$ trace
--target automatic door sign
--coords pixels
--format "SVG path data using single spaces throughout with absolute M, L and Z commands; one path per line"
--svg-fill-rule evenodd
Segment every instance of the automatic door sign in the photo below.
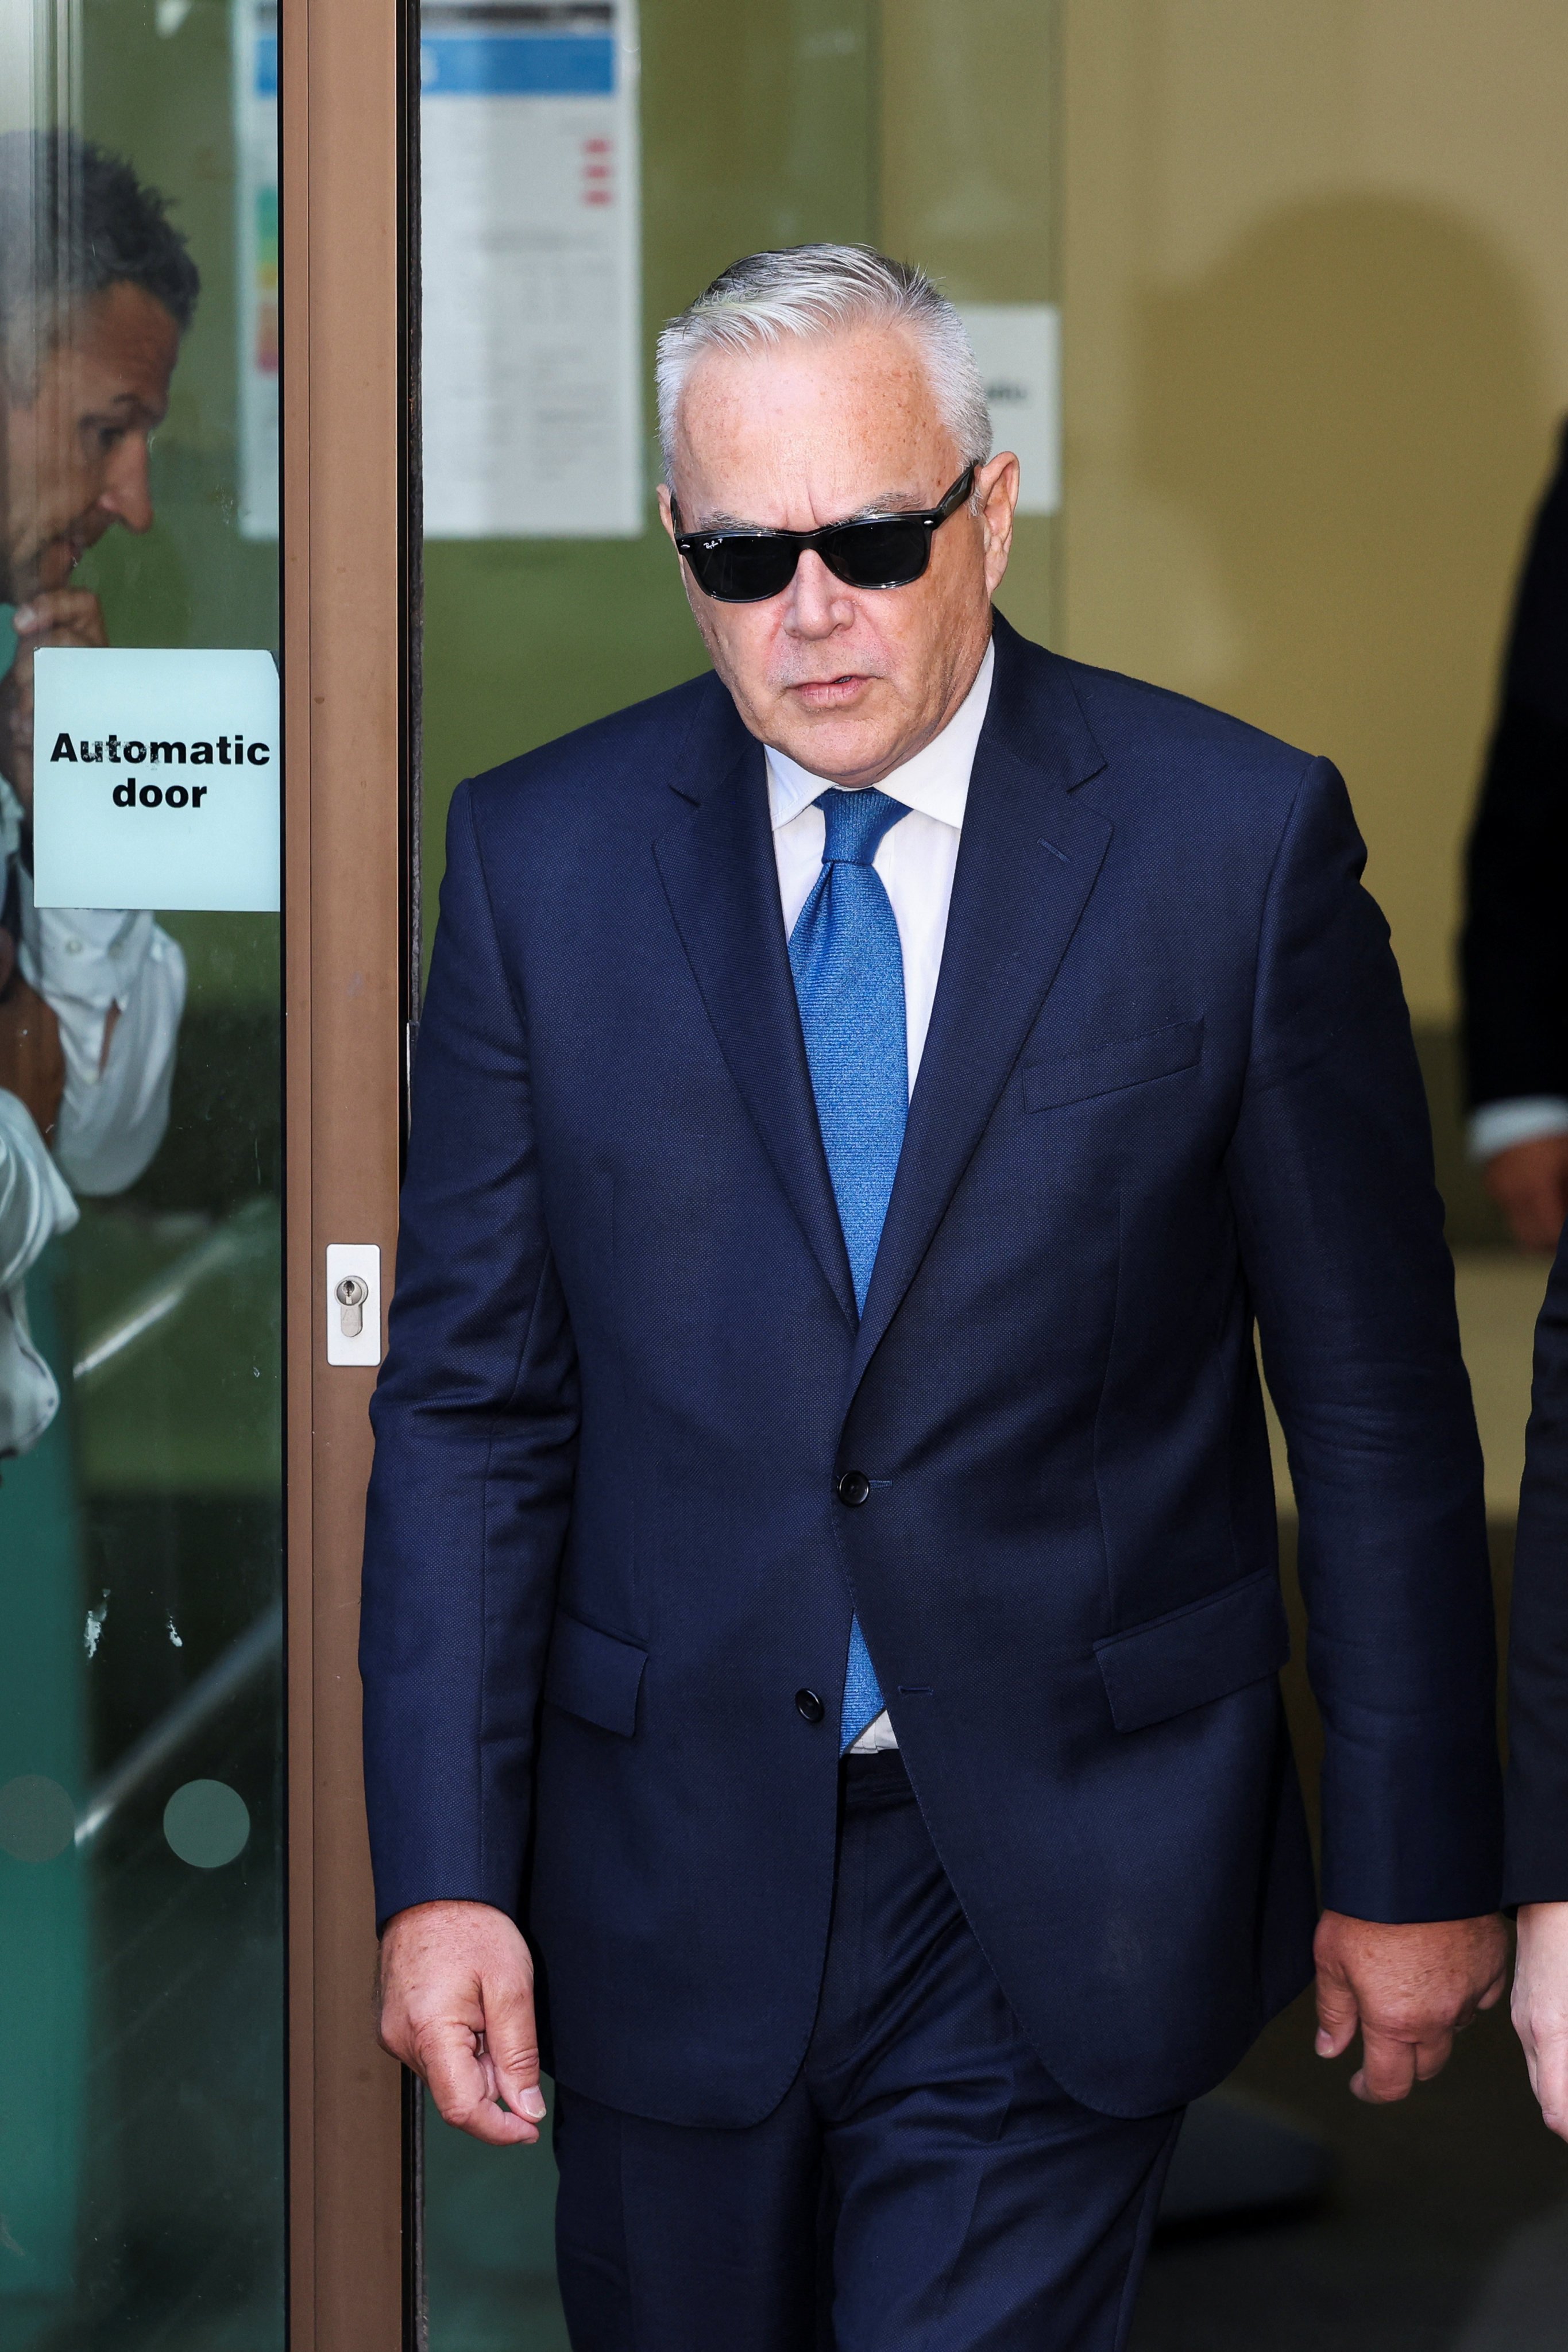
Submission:
M 47 908 L 275 911 L 280 906 L 279 697 L 276 663 L 266 651 L 51 647 L 37 654 L 34 751 L 34 881 L 37 904 Z

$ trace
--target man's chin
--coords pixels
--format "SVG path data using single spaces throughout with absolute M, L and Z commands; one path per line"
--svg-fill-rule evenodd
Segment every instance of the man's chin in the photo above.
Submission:
M 896 747 L 898 733 L 886 709 L 876 707 L 882 700 L 863 691 L 854 701 L 815 705 L 794 693 L 784 694 L 776 702 L 767 740 L 807 769 L 826 775 L 848 774 L 880 765 Z
M 39 594 L 67 584 L 68 570 L 59 577 L 41 554 L 18 561 L 8 575 L 4 600 L 16 606 L 27 604 Z
M 768 740 L 805 769 L 831 780 L 848 779 L 880 770 L 895 762 L 896 748 L 885 728 L 835 713 L 814 723 L 799 721 L 769 736 Z

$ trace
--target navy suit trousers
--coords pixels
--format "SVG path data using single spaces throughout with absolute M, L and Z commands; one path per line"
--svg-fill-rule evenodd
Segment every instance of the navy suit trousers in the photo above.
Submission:
M 898 1755 L 847 1759 L 834 1906 L 820 2003 L 802 2066 L 784 2099 L 761 2124 L 731 2130 L 678 2126 L 629 2116 L 558 2085 L 555 2143 L 561 2175 L 557 2228 L 560 2282 L 574 2352 L 1111 2352 L 1121 2346 L 1182 2111 L 1127 2121 L 1080 2105 L 1046 2073 L 1000 1990 L 937 1858 Z

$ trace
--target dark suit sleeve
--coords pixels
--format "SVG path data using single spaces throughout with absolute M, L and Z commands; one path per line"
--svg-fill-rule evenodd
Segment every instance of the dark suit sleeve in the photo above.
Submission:
M 1568 1236 L 1564 1232 L 1536 1332 L 1532 1399 L 1514 1561 L 1510 1650 L 1508 1838 L 1505 1896 L 1509 1904 L 1568 1900 Z
M 542 1207 L 524 1023 L 500 952 L 468 786 L 452 803 L 438 932 L 420 1035 L 388 1354 L 372 1408 L 377 1444 L 367 1507 L 361 1646 L 367 1790 L 378 1917 L 437 1896 L 479 1899 L 516 1913 L 528 1831 L 535 1717 L 574 1477 L 577 1425 L 576 1360 Z
M 1479 808 L 1468 851 L 1468 906 L 1461 950 L 1465 1002 L 1464 1034 L 1469 1106 L 1531 1097 L 1568 1097 L 1568 729 L 1521 704 L 1506 706 L 1491 744 Z
M 1461 945 L 1466 1055 L 1470 1107 L 1528 1096 L 1568 1096 L 1568 444 L 1536 519 L 1520 583 L 1505 662 L 1500 715 L 1490 746 L 1467 861 L 1467 912 Z
M 1259 946 L 1251 1056 L 1228 1165 L 1268 1380 L 1286 1433 L 1300 1520 L 1300 1567 L 1310 1626 L 1307 1664 L 1323 1720 L 1323 1898 L 1329 1908 L 1390 1923 L 1470 1916 L 1496 1906 L 1500 1888 L 1500 1791 L 1495 1727 L 1495 1654 L 1480 1453 L 1458 1334 L 1424 1094 L 1385 923 L 1359 882 L 1365 857 L 1340 776 L 1321 761 L 1304 774 L 1270 880 Z

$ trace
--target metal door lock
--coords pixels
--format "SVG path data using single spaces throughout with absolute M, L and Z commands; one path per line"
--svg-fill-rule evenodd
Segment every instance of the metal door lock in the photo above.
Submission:
M 325 1310 L 326 1352 L 329 1365 L 374 1368 L 380 1364 L 382 1350 L 382 1307 L 380 1250 L 376 1244 L 331 1244 L 327 1247 L 322 1304 Z
M 349 1276 L 339 1281 L 335 1287 L 334 1296 L 340 1306 L 340 1328 L 343 1339 L 358 1339 L 363 1335 L 363 1309 L 369 1294 L 369 1286 L 361 1276 Z

